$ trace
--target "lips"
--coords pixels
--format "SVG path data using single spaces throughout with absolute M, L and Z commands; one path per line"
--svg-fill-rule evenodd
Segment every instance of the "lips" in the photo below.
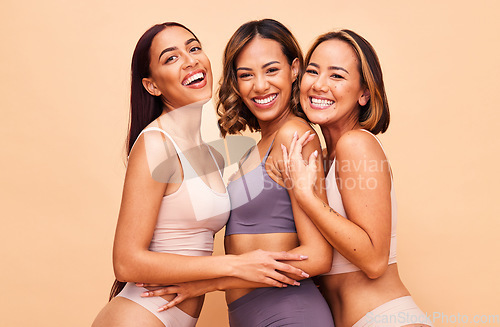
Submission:
M 272 93 L 274 94 L 264 95 L 266 96 L 256 97 L 252 98 L 252 102 L 254 102 L 256 106 L 262 108 L 266 108 L 270 107 L 274 104 L 276 100 L 278 95 L 277 93 Z
M 310 96 L 309 98 L 309 102 L 311 106 L 311 108 L 316 109 L 325 109 L 331 106 L 336 102 L 333 100 L 321 97 L 315 96 Z
M 204 71 L 200 70 L 196 70 L 186 75 L 182 81 L 182 85 L 187 87 L 194 88 L 201 88 L 205 86 L 207 82 L 206 78 L 206 74 Z

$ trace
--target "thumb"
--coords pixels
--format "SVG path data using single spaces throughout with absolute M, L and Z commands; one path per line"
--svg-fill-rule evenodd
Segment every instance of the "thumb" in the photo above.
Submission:
M 317 170 L 317 160 L 316 160 L 318 156 L 318 150 L 315 150 L 309 157 L 309 166 L 315 170 Z

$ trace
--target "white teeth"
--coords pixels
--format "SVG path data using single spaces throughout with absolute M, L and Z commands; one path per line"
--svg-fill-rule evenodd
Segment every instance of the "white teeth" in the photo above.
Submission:
M 183 85 L 187 85 L 194 81 L 195 80 L 199 79 L 203 79 L 204 76 L 203 73 L 197 73 L 193 75 L 183 82 Z
M 253 99 L 256 103 L 261 104 L 266 104 L 274 100 L 277 96 L 277 94 L 273 94 L 268 97 L 263 99 L 259 99 L 255 98 Z
M 323 106 L 325 107 L 330 106 L 334 104 L 334 101 L 325 99 L 319 99 L 314 97 L 310 97 L 311 101 L 311 103 L 319 106 Z

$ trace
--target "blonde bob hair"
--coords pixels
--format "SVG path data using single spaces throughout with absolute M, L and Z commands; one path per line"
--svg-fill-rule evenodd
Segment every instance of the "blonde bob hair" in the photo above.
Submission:
M 355 32 L 343 28 L 342 30 L 329 32 L 318 37 L 309 50 L 305 59 L 305 66 L 309 64 L 312 55 L 316 48 L 323 42 L 336 39 L 345 42 L 351 46 L 358 58 L 359 63 L 358 68 L 361 78 L 362 86 L 367 87 L 370 93 L 370 99 L 366 105 L 360 106 L 359 121 L 360 125 L 374 134 L 383 133 L 387 130 L 390 120 L 390 115 L 388 103 L 384 85 L 381 66 L 377 55 L 374 49 L 369 42 Z

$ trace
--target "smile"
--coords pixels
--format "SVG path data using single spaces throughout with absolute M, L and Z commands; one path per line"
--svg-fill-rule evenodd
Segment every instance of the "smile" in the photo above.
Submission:
M 309 97 L 310 102 L 312 107 L 316 109 L 321 109 L 329 107 L 335 103 L 335 101 L 327 99 L 314 97 Z
M 271 102 L 276 99 L 277 95 L 278 94 L 272 94 L 268 96 L 267 96 L 264 98 L 254 98 L 251 100 L 258 104 L 263 105 L 269 104 Z
M 201 72 L 199 72 L 189 75 L 187 75 L 182 82 L 183 87 L 184 86 L 188 86 L 199 83 L 205 80 L 205 73 Z

